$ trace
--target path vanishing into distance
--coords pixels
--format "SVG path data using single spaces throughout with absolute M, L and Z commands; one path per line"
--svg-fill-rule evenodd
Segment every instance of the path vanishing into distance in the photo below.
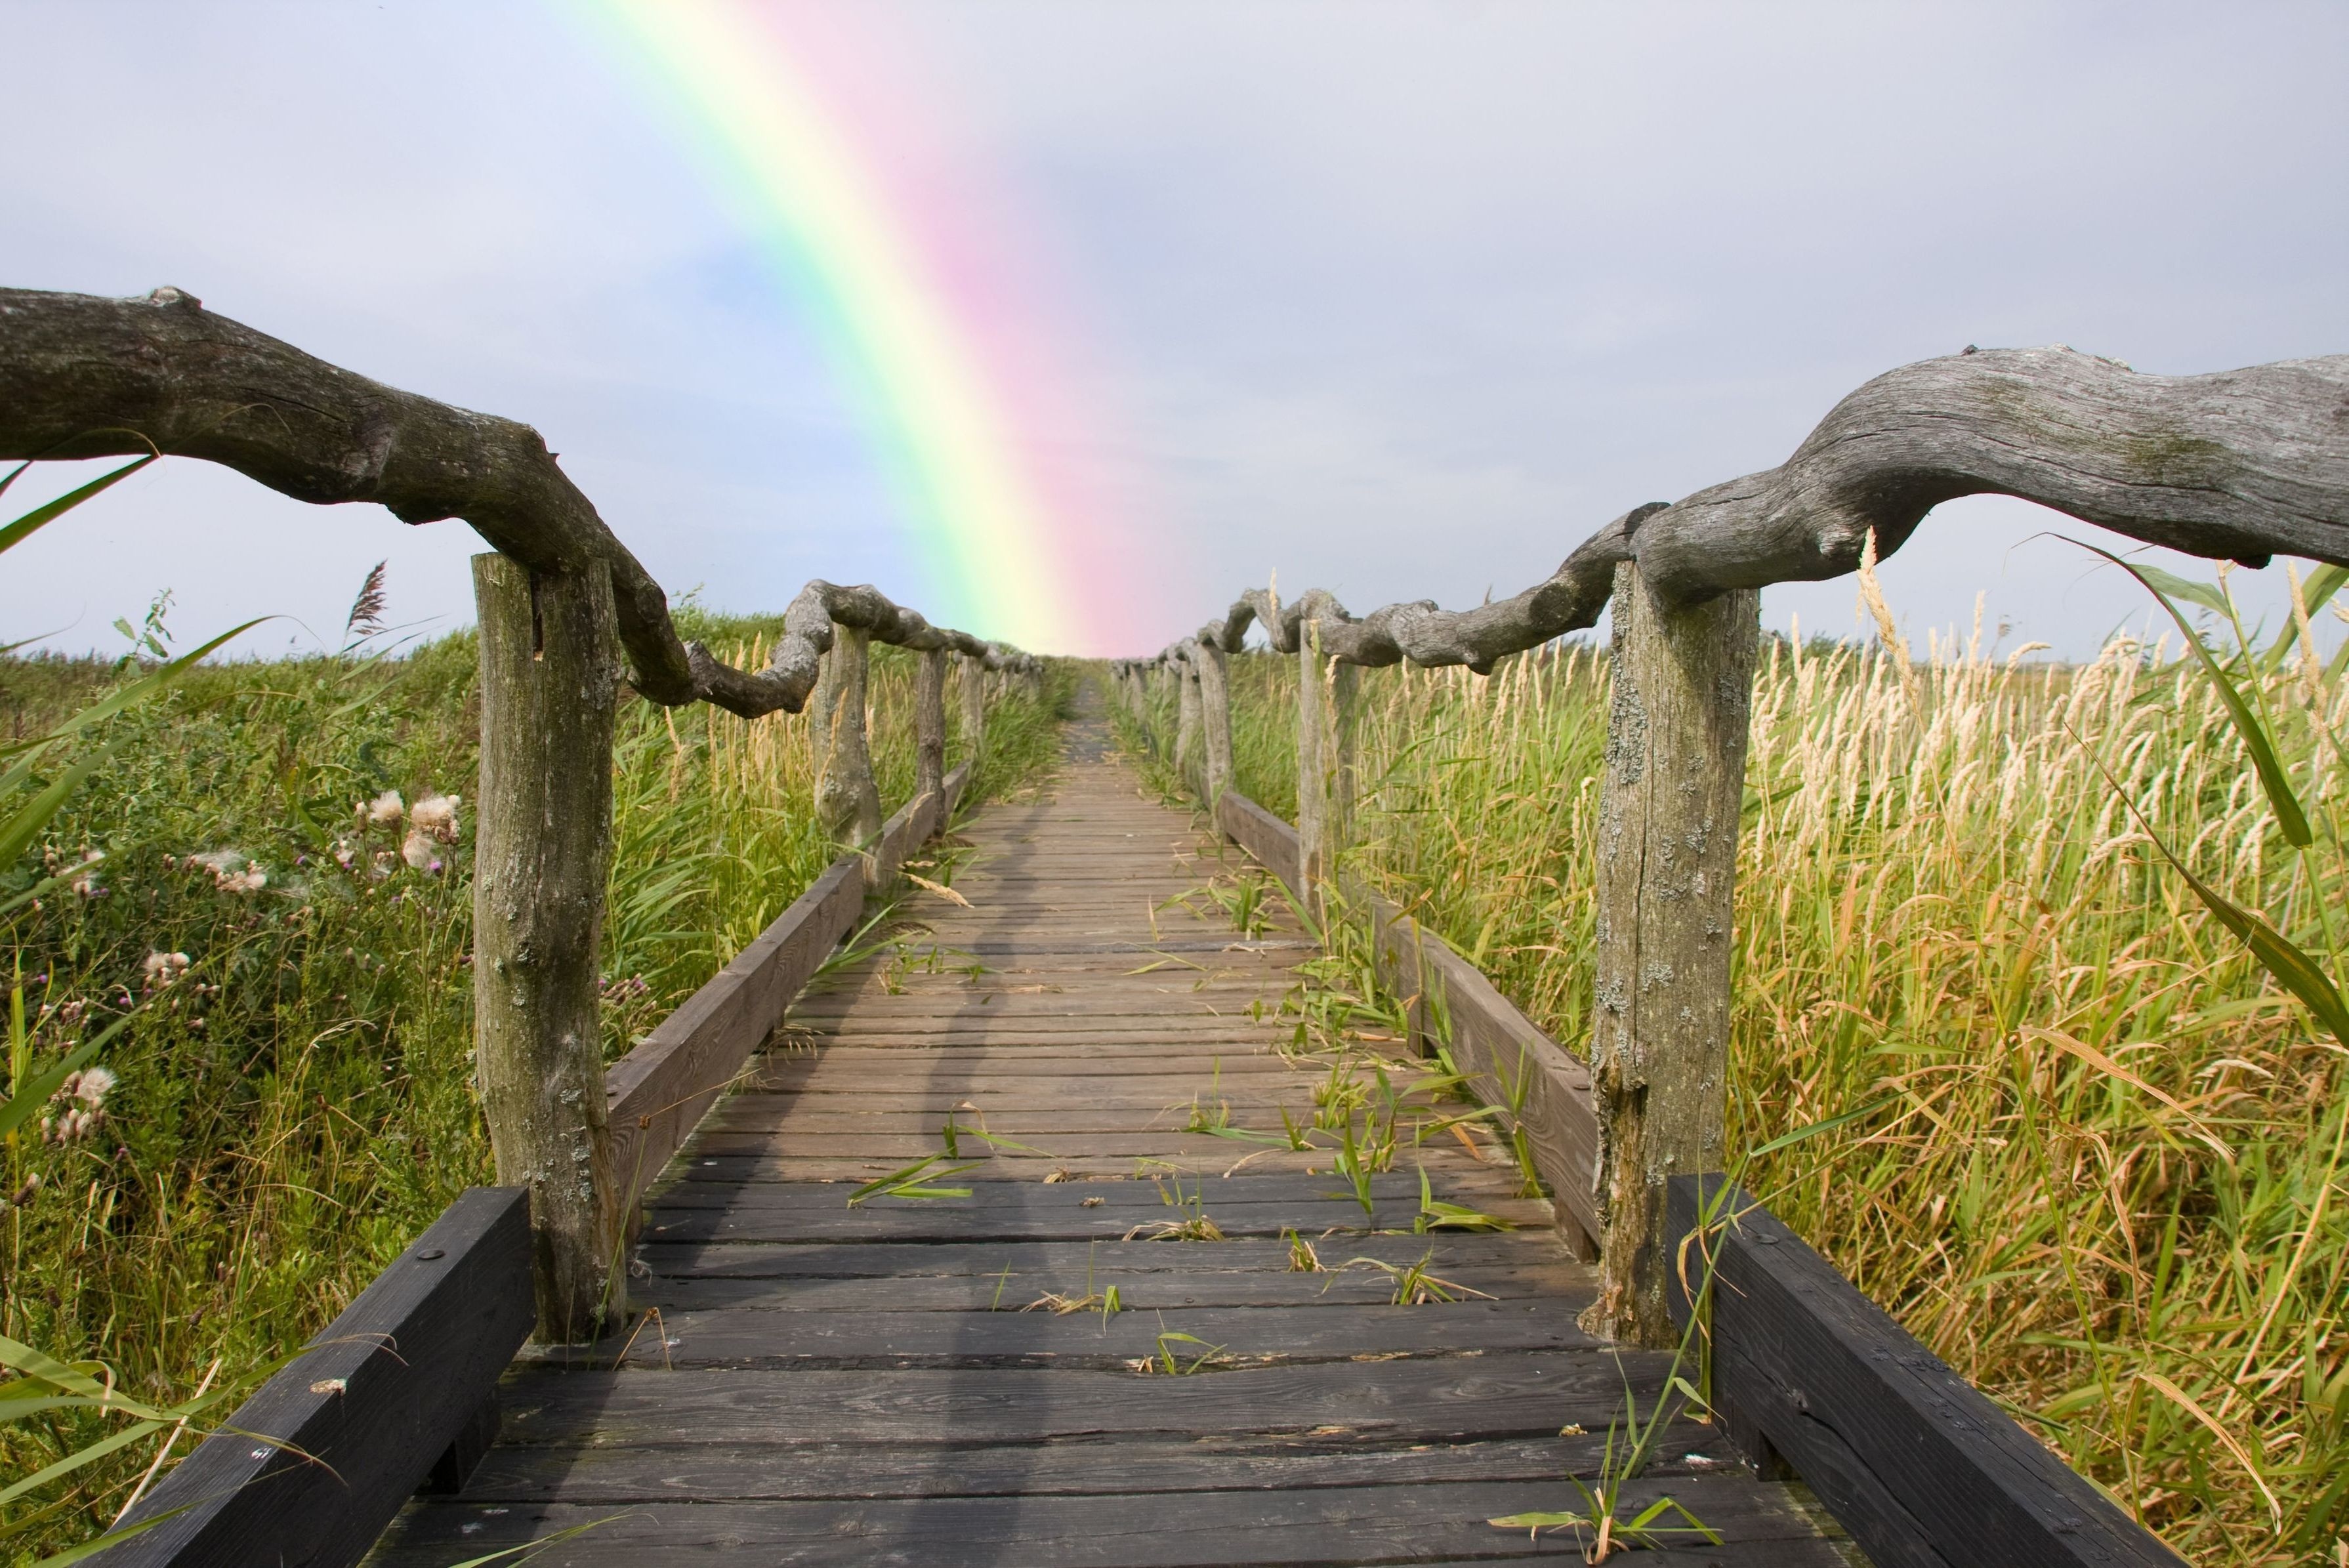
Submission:
M 1596 1478 L 1609 1422 L 1656 1401 L 1669 1357 L 1609 1348 L 1577 1327 L 1596 1275 L 1567 1253 L 1505 1148 L 1423 1086 L 1428 1067 L 1376 1038 L 1340 1053 L 1302 1051 L 1291 996 L 1315 948 L 1287 908 L 1251 938 L 1226 909 L 1244 861 L 1112 754 L 1092 691 L 1059 769 L 1032 798 L 986 806 L 917 873 L 957 896 L 917 890 L 898 939 L 814 985 L 654 1191 L 632 1267 L 630 1333 L 595 1349 L 532 1349 L 504 1379 L 502 1438 L 460 1494 L 415 1501 L 368 1560 L 389 1568 L 439 1568 L 567 1531 L 532 1563 L 628 1568 L 712 1563 L 1142 1565 L 1583 1561 L 1573 1533 L 1496 1529 L 1492 1517 L 1584 1506 L 1566 1473 Z M 1684 1536 L 1637 1563 L 1827 1564 L 1848 1561 L 1798 1489 L 1754 1480 L 1715 1429 L 1681 1422 L 1627 1498 L 1674 1497 L 1727 1543 Z M 1340 1124 L 1374 1146 L 1392 1128 L 1392 1168 L 1370 1178 L 1371 1211 L 1333 1164 Z M 1511 1227 L 1422 1232 L 1423 1170 L 1432 1199 Z M 968 1195 L 850 1197 L 902 1171 L 900 1185 Z M 1288 1123 L 1326 1129 L 1292 1149 Z

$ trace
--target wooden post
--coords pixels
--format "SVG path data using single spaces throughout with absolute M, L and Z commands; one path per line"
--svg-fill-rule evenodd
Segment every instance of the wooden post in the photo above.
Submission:
M 959 680 L 963 737 L 967 760 L 976 767 L 983 751 L 985 721 L 984 663 L 979 656 L 966 654 L 959 656 L 957 670 Z
M 1649 1345 L 1671 1344 L 1674 1335 L 1665 1301 L 1664 1202 L 1668 1179 L 1723 1167 L 1728 1060 L 1733 889 L 1751 692 L 1758 649 L 1758 592 L 1737 590 L 1690 609 L 1670 608 L 1649 592 L 1635 563 L 1617 566 L 1612 609 L 1612 699 L 1598 837 L 1596 971 L 1592 1064 L 1599 1126 L 1597 1195 L 1606 1221 L 1600 1299 L 1589 1314 L 1593 1328 Z
M 535 573 L 495 552 L 472 558 L 480 626 L 481 724 L 474 893 L 475 1066 L 500 1183 L 529 1190 L 539 1337 L 551 1343 L 592 1340 L 619 1306 L 612 1277 L 620 1244 L 620 1220 L 610 1166 L 600 1027 L 598 949 L 611 838 L 613 734 L 621 664 L 610 575 L 600 564 L 579 575 Z
M 1197 786 L 1191 769 L 1200 747 L 1201 715 L 1200 685 L 1196 672 L 1196 659 L 1186 647 L 1185 655 L 1173 670 L 1177 685 L 1178 708 L 1174 762 L 1177 775 L 1195 789 Z
M 884 823 L 881 804 L 872 769 L 866 731 L 867 676 L 870 636 L 865 629 L 835 624 L 833 645 L 828 654 L 809 710 L 820 770 L 814 799 L 819 820 L 836 843 L 869 854 Z
M 1309 620 L 1300 624 L 1299 645 L 1298 820 L 1304 881 L 1309 890 L 1334 879 L 1350 827 L 1354 791 L 1357 666 L 1323 658 L 1318 625 Z
M 1206 769 L 1203 796 L 1211 808 L 1233 781 L 1233 767 L 1226 655 L 1220 646 L 1200 641 L 1196 664 Z
M 920 652 L 916 682 L 916 759 L 915 799 L 944 793 L 946 725 L 944 699 L 947 653 L 942 648 Z

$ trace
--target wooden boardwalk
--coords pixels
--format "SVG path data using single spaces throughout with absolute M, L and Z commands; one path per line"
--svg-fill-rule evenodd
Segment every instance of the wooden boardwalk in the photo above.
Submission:
M 1146 799 L 1091 722 L 1071 728 L 1068 763 L 1035 800 L 988 807 L 970 825 L 951 877 L 969 908 L 925 893 L 919 930 L 802 997 L 748 1088 L 718 1109 L 651 1200 L 630 1292 L 645 1315 L 624 1348 L 541 1355 L 507 1377 L 502 1438 L 460 1495 L 414 1503 L 369 1561 L 435 1568 L 588 1524 L 530 1560 L 538 1564 L 872 1563 L 1089 1565 L 1581 1562 L 1573 1536 L 1496 1530 L 1491 1516 L 1579 1505 L 1565 1472 L 1591 1474 L 1629 1381 L 1645 1408 L 1662 1377 L 1662 1357 L 1611 1352 L 1576 1326 L 1592 1287 L 1490 1140 L 1419 1130 L 1464 1108 L 1410 1090 L 1419 1065 L 1388 1060 L 1400 1145 L 1366 1212 L 1329 1153 L 1188 1130 L 1219 1122 L 1259 1133 L 1341 1118 L 1366 1132 L 1390 1116 L 1366 1048 L 1342 1059 L 1299 1054 L 1281 1004 L 1313 950 L 1290 924 L 1245 941 L 1210 900 L 1164 906 L 1234 869 L 1186 816 Z M 1753 1480 L 1710 1428 L 1682 1424 L 1631 1498 L 1672 1494 L 1729 1541 L 1633 1558 L 1640 1563 L 1830 1564 L 1848 1561 L 1789 1488 Z M 856 1186 L 940 1152 L 951 1119 L 969 1197 L 847 1199 Z M 1435 1198 L 1523 1227 L 1499 1233 L 1417 1233 L 1423 1168 Z M 1397 1305 L 1398 1273 L 1423 1264 L 1457 1300 Z

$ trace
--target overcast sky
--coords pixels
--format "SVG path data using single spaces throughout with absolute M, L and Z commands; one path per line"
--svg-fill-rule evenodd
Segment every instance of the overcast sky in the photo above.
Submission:
M 882 5 L 937 116 L 1017 198 L 1116 407 L 1114 449 L 1089 454 L 1134 503 L 1099 526 L 1151 530 L 1154 565 L 1125 651 L 1146 653 L 1276 571 L 1284 591 L 1328 585 L 1358 610 L 1423 595 L 1454 605 L 1526 586 L 1617 512 L 1781 461 L 1841 394 L 1891 366 L 1964 347 L 2064 343 L 2169 375 L 2349 350 L 2349 7 L 2335 5 L 1711 5 L 1139 3 Z M 383 381 L 537 424 L 614 527 L 666 584 L 726 609 L 777 609 L 812 575 L 919 596 L 920 567 L 840 372 L 739 221 L 621 68 L 557 0 L 246 5 L 194 0 L 5 0 L 0 282 L 118 295 L 179 284 L 215 309 Z M 330 642 L 367 567 L 388 555 L 394 616 L 451 627 L 471 618 L 462 524 L 405 529 L 377 508 L 309 509 L 193 461 L 144 473 L 4 560 L 0 642 L 54 630 L 53 646 L 119 646 L 109 624 L 171 587 L 184 640 L 259 613 L 288 615 L 255 648 Z M 1914 637 L 1973 613 L 2076 655 L 2146 608 L 2135 586 L 2037 532 L 2064 521 L 2011 501 L 1945 506 L 1885 568 L 1887 593 Z M 1841 634 L 1856 629 L 1850 582 L 1770 590 L 1764 618 Z M 2251 581 L 2271 607 L 2281 567 Z

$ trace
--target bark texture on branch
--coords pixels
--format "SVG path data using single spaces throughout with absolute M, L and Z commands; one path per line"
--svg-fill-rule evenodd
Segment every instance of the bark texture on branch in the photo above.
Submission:
M 1690 605 L 1733 590 L 1834 577 L 1856 569 L 1870 528 L 1881 557 L 1898 550 L 1934 505 L 1978 492 L 2013 495 L 2147 542 L 2258 566 L 2278 552 L 2349 565 L 2349 356 L 2328 356 L 2195 377 L 2141 376 L 2118 362 L 2058 347 L 1970 352 L 1906 366 L 1871 380 L 1839 402 L 1785 464 L 1667 503 L 1649 502 L 1620 516 L 1579 544 L 1551 577 L 1516 596 L 1463 612 L 1442 611 L 1431 600 L 1387 606 L 1356 621 L 1322 594 L 1278 607 L 1265 590 L 1248 590 L 1231 607 L 1215 640 L 1234 652 L 1251 621 L 1263 623 L 1276 650 L 1292 652 L 1300 618 L 1316 622 L 1330 656 L 1353 665 L 1464 665 L 1485 674 L 1498 658 L 1593 624 L 1612 592 L 1615 565 L 1636 560 L 1650 588 L 1668 603 Z
M 695 681 L 708 700 L 746 717 L 779 710 L 800 712 L 820 676 L 823 656 L 832 649 L 837 627 L 852 627 L 869 639 L 918 652 L 953 651 L 993 671 L 1040 674 L 1041 664 L 1031 656 L 956 630 L 931 625 L 919 613 L 894 603 L 871 585 L 842 587 L 818 579 L 808 583 L 786 609 L 783 626 L 763 671 L 744 673 L 721 664 L 697 643 L 690 649 Z
M 462 517 L 496 551 L 538 573 L 607 572 L 633 684 L 643 696 L 669 707 L 703 698 L 746 717 L 803 706 L 835 619 L 909 648 L 951 647 L 999 665 L 1023 665 L 1029 657 L 929 624 L 872 590 L 812 583 L 794 602 L 768 671 L 739 672 L 677 635 L 661 587 L 613 533 L 531 427 L 398 390 L 343 369 L 203 307 L 194 296 L 170 287 L 130 300 L 0 287 L 0 459 L 67 459 L 159 451 L 218 462 L 297 500 L 315 503 L 376 502 L 411 525 Z

